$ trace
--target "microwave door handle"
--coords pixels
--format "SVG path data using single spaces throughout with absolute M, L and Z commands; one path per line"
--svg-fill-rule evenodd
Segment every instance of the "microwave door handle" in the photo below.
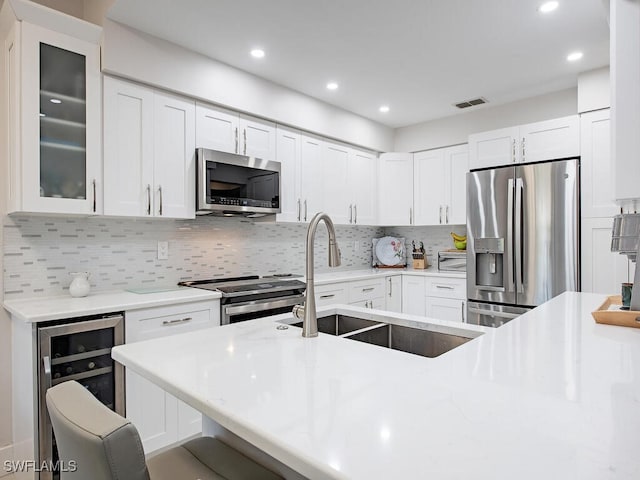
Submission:
M 513 246 L 513 229 L 514 197 L 515 193 L 514 188 L 514 179 L 510 178 L 508 181 L 507 195 L 508 199 L 507 208 L 507 244 L 506 248 L 507 252 L 507 288 L 510 293 L 514 291 L 515 278 L 514 269 Z

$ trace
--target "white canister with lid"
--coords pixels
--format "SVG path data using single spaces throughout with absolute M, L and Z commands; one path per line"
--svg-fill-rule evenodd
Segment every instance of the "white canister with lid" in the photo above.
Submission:
M 69 292 L 72 297 L 84 297 L 88 295 L 90 290 L 89 276 L 89 272 L 70 272 L 70 274 L 73 278 L 73 279 L 69 287 Z

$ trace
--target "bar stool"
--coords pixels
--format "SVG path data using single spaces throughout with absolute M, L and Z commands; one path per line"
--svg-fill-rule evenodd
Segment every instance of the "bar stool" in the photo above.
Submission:
M 145 461 L 144 451 L 136 428 L 126 419 L 106 407 L 81 385 L 75 381 L 68 381 L 50 388 L 46 394 L 46 401 L 56 439 L 59 457 L 65 467 L 61 474 L 61 480 L 268 480 L 275 480 L 281 477 L 215 438 L 203 437 L 192 440 L 163 452 Z

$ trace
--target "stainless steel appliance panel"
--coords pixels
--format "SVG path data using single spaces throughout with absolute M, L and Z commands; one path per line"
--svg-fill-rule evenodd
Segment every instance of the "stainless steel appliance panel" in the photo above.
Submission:
M 498 328 L 511 320 L 516 318 L 530 310 L 529 308 L 517 306 L 497 305 L 493 304 L 469 301 L 467 304 L 467 323 L 484 326 Z
M 466 265 L 467 261 L 466 252 L 439 251 L 438 254 L 438 271 L 446 271 L 463 273 L 466 272 Z
M 513 245 L 511 240 L 513 224 L 512 217 L 515 182 L 514 177 L 515 169 L 511 166 L 495 169 L 471 172 L 467 174 L 467 291 L 468 299 L 504 303 L 516 303 L 516 296 L 513 280 Z
M 563 292 L 579 290 L 579 196 L 578 159 L 516 166 L 515 183 L 514 235 L 515 257 L 516 296 L 518 305 L 537 306 Z

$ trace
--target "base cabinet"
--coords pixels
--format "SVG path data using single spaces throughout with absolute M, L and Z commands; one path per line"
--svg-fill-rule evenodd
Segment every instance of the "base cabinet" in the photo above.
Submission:
M 402 276 L 402 313 L 424 316 L 426 315 L 426 280 L 424 277 L 412 276 Z
M 426 316 L 432 318 L 443 320 L 465 322 L 465 308 L 466 302 L 465 300 L 449 298 L 427 297 L 426 310 Z
M 386 286 L 385 295 L 386 301 L 385 310 L 392 312 L 402 313 L 402 275 L 396 275 L 394 276 L 390 276 L 385 278 Z
M 126 389 L 126 416 L 136 426 L 147 454 L 199 433 L 202 429 L 201 414 L 152 383 L 131 371 L 126 371 L 125 377 Z M 197 302 L 172 306 L 130 311 L 125 313 L 125 338 L 127 343 L 162 337 L 220 325 L 220 307 L 219 300 L 204 302 Z

